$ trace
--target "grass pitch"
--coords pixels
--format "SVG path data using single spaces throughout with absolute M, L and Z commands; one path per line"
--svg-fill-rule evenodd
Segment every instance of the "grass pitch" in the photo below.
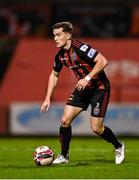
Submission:
M 85 138 L 81 137 L 77 138 L 73 137 L 71 142 L 70 159 L 70 164 L 55 165 L 39 167 L 36 166 L 33 161 L 32 154 L 35 148 L 40 145 L 47 145 L 51 147 L 54 151 L 56 156 L 59 152 L 60 146 L 58 138 L 38 137 L 13 137 L 4 138 L 0 137 L 0 179 L 139 179 L 139 140 L 132 138 L 120 138 L 125 142 L 126 146 L 126 157 L 124 162 L 120 165 L 116 165 L 114 162 L 114 150 L 112 145 L 99 138 Z

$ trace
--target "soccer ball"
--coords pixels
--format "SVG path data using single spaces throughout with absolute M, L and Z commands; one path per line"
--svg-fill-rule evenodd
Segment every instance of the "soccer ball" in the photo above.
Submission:
M 33 158 L 36 165 L 41 166 L 47 166 L 51 165 L 54 159 L 54 153 L 52 149 L 50 147 L 43 145 L 44 146 L 40 146 L 36 148 L 33 154 Z

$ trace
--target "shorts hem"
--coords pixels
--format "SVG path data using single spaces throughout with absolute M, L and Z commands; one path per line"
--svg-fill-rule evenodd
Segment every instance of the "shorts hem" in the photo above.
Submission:
M 65 104 L 71 106 L 76 107 L 83 108 L 83 111 L 86 111 L 88 109 L 80 105 L 76 105 L 67 103 Z

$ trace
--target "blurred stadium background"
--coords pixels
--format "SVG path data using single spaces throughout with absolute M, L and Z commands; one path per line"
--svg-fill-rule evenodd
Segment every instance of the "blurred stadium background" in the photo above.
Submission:
M 0 136 L 15 135 L 57 135 L 58 131 L 59 119 L 63 111 L 64 102 L 74 87 L 75 80 L 71 72 L 65 68 L 62 74 L 58 86 L 53 96 L 53 102 L 50 111 L 46 114 L 41 114 L 39 109 L 47 86 L 48 77 L 52 67 L 54 57 L 57 50 L 52 38 L 51 26 L 55 23 L 61 21 L 71 21 L 74 26 L 74 37 L 89 43 L 107 57 L 109 61 L 109 65 L 106 70 L 111 82 L 112 90 L 109 108 L 105 121 L 118 135 L 131 136 L 139 136 L 139 47 L 139 2 L 134 0 L 85 0 L 69 0 L 19 0 L 1 0 L 0 3 Z M 92 135 L 89 125 L 89 112 L 85 112 L 80 115 L 73 124 L 73 133 L 76 135 Z

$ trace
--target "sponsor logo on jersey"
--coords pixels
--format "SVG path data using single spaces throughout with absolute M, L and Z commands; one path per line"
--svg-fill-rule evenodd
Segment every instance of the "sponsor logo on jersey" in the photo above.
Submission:
M 93 57 L 96 52 L 96 50 L 91 48 L 88 53 L 87 56 L 91 58 Z
M 86 52 L 86 51 L 88 48 L 88 46 L 84 44 L 84 46 L 83 44 L 80 48 L 81 51 Z

